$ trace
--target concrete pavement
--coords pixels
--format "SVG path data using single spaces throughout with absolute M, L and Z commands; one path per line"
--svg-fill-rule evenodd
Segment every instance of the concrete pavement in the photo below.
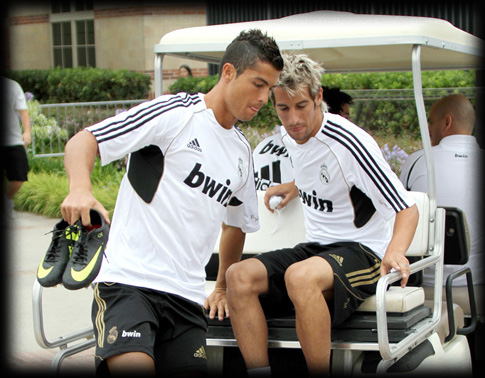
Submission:
M 6 329 L 8 333 L 8 341 L 4 360 L 7 364 L 6 368 L 14 374 L 32 374 L 38 372 L 44 375 L 50 372 L 51 361 L 60 348 L 44 349 L 37 344 L 34 334 L 32 302 L 33 285 L 36 278 L 37 268 L 49 245 L 52 237 L 51 231 L 58 220 L 21 212 L 15 212 L 15 218 L 10 223 L 7 230 L 8 250 L 9 261 L 5 283 L 7 287 L 7 304 Z M 58 338 L 92 326 L 90 317 L 92 298 L 92 288 L 69 291 L 60 285 L 56 287 L 43 289 L 43 313 L 46 338 L 50 341 Z M 66 358 L 61 366 L 61 374 L 83 373 L 83 375 L 94 375 L 94 347 L 76 355 Z

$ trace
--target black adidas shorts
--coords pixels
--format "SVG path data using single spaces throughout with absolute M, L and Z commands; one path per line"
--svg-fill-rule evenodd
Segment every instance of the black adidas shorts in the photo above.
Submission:
M 2 175 L 4 171 L 6 178 L 10 181 L 19 181 L 24 182 L 28 180 L 28 175 L 29 167 L 27 154 L 25 149 L 23 145 L 17 145 L 13 146 L 0 146 L 0 156 Z
M 97 343 L 96 344 L 95 360 L 97 373 L 102 376 L 108 372 L 107 368 L 106 359 L 112 356 L 130 352 L 143 352 L 154 358 L 157 375 L 169 375 L 187 372 L 200 372 L 207 374 L 206 340 L 207 322 L 202 306 L 176 295 L 147 289 L 120 284 L 97 283 L 94 288 L 94 297 L 92 309 L 92 318 Z
M 332 325 L 338 325 L 351 315 L 368 296 L 375 294 L 377 282 L 380 277 L 380 258 L 368 248 L 358 243 L 350 242 L 343 242 L 327 245 L 321 245 L 317 243 L 302 243 L 292 248 L 282 249 L 260 254 L 256 256 L 265 266 L 268 272 L 268 278 L 269 292 L 260 296 L 260 300 L 267 317 L 273 317 L 289 315 L 294 311 L 293 305 L 288 296 L 284 279 L 284 274 L 290 265 L 314 256 L 322 256 L 331 266 L 335 274 L 333 300 L 329 300 L 328 304 L 332 320 Z

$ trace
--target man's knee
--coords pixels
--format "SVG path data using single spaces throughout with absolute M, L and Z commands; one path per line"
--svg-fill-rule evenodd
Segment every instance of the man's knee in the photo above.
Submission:
M 227 290 L 233 294 L 238 295 L 258 294 L 262 290 L 261 287 L 262 279 L 264 282 L 265 269 L 263 264 L 259 260 L 253 259 L 249 259 L 233 264 L 226 270 L 226 276 Z
M 310 270 L 305 264 L 295 263 L 286 270 L 284 278 L 288 294 L 291 299 L 298 298 L 308 286 L 310 279 Z
M 226 281 L 229 288 L 234 291 L 237 290 L 244 290 L 249 287 L 252 280 L 252 275 L 250 271 L 247 266 L 247 261 L 242 261 L 237 263 L 233 264 L 227 269 L 226 274 Z
M 312 295 L 316 292 L 323 292 L 332 288 L 333 286 L 333 271 L 328 263 L 323 259 L 319 257 L 305 260 L 301 262 L 291 265 L 287 270 L 285 274 L 285 282 L 288 294 L 293 303 L 298 300 L 305 301 L 308 295 Z

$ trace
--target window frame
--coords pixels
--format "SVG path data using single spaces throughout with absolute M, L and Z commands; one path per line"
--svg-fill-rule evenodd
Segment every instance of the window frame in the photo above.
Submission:
M 52 66 L 56 67 L 56 50 L 62 50 L 62 63 L 61 67 L 68 68 L 66 65 L 67 63 L 64 55 L 64 51 L 71 50 L 72 67 L 86 66 L 87 67 L 96 67 L 95 37 L 94 10 L 73 11 L 72 9 L 75 9 L 75 0 L 70 3 L 71 11 L 59 13 L 50 13 L 51 35 L 51 47 L 52 45 L 51 56 Z M 63 31 L 61 31 L 61 45 L 55 45 L 54 25 L 62 24 L 69 23 L 70 25 L 70 44 L 65 44 L 62 35 Z M 87 23 L 92 23 L 93 32 L 92 43 L 86 43 L 86 37 L 82 44 L 78 42 L 78 23 L 83 21 L 86 28 Z M 87 56 L 84 60 L 86 64 L 84 65 L 79 64 L 82 59 L 79 55 L 80 54 L 79 49 L 83 49 Z

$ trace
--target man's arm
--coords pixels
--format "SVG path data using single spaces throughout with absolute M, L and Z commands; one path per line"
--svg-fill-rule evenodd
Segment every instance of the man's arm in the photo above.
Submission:
M 109 212 L 92 196 L 91 175 L 98 149 L 97 141 L 89 131 L 84 130 L 78 133 L 67 142 L 65 150 L 64 164 L 69 182 L 69 194 L 64 200 L 61 206 L 62 217 L 70 224 L 72 224 L 81 217 L 83 225 L 87 226 L 90 225 L 90 217 L 89 213 L 90 209 L 97 209 L 102 215 L 107 223 L 109 223 Z
M 381 264 L 381 276 L 385 275 L 393 268 L 402 273 L 401 287 L 405 287 L 409 278 L 409 260 L 404 256 L 413 239 L 418 222 L 419 217 L 419 213 L 416 205 L 413 206 L 401 211 L 396 214 L 393 235 L 387 249 Z
M 18 111 L 20 116 L 21 122 L 24 130 L 22 136 L 24 144 L 24 148 L 31 144 L 31 128 L 30 117 L 27 109 L 22 109 Z
M 225 274 L 230 265 L 240 261 L 243 250 L 245 239 L 245 234 L 240 228 L 229 226 L 224 223 L 222 225 L 222 232 L 220 241 L 219 256 L 219 268 L 215 288 L 214 290 L 205 301 L 205 308 L 210 309 L 209 316 L 213 320 L 217 314 L 219 320 L 223 320 L 225 313 L 228 318 L 230 316 L 227 304 L 226 295 L 226 283 Z

